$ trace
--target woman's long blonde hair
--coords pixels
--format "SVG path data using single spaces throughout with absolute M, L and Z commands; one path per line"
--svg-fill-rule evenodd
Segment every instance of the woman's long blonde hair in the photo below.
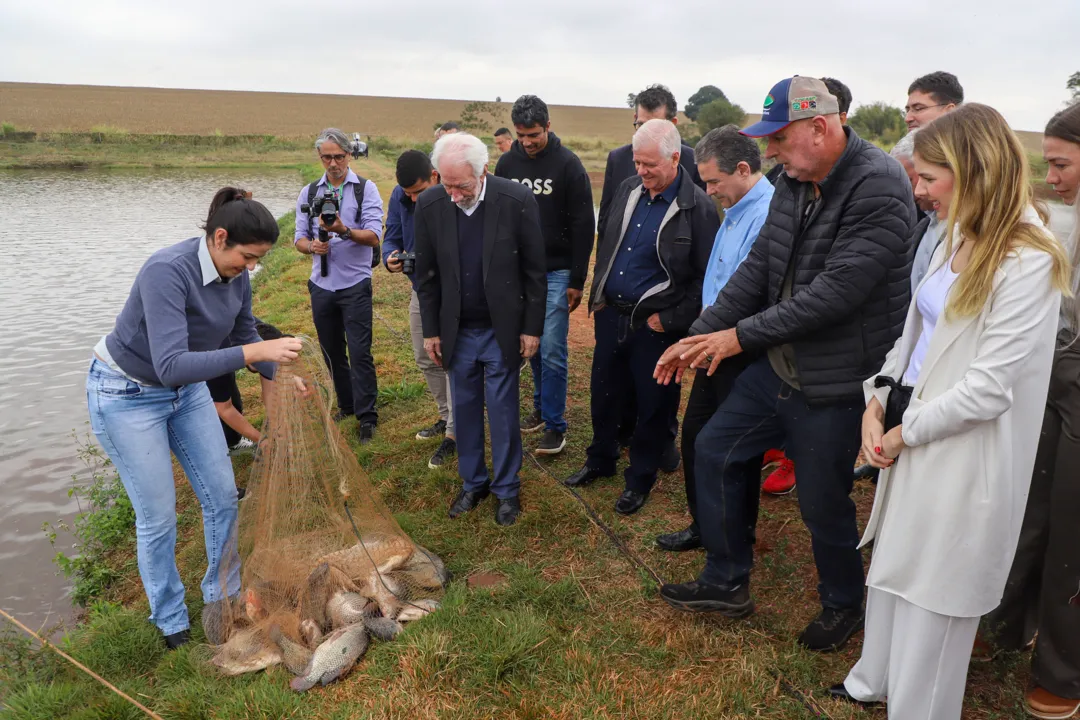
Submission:
M 1049 253 L 1053 259 L 1052 282 L 1065 295 L 1071 295 L 1069 258 L 1061 244 L 1048 231 L 1025 220 L 1026 211 L 1034 202 L 1027 156 L 1018 138 L 998 112 L 985 104 L 969 103 L 940 117 L 922 129 L 915 138 L 915 153 L 925 162 L 947 168 L 954 174 L 954 187 L 947 221 L 946 257 L 951 257 L 955 247 L 957 229 L 962 239 L 973 241 L 971 259 L 959 276 L 950 294 L 946 312 L 951 317 L 972 316 L 982 311 L 992 291 L 994 275 L 1010 252 L 1022 247 L 1029 247 Z M 1042 221 L 1048 220 L 1044 210 L 1037 208 Z

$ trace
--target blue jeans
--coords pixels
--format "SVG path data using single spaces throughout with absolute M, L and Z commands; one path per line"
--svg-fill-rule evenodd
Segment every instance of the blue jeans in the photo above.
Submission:
M 863 398 L 810 406 L 802 393 L 780 380 L 764 356 L 752 362 L 738 377 L 712 417 L 696 437 L 694 459 L 697 490 L 697 518 L 707 562 L 698 580 L 730 589 L 749 582 L 755 541 L 762 456 L 769 449 L 782 446 L 798 469 L 798 499 L 802 518 L 811 535 L 813 553 L 820 580 L 818 591 L 824 607 L 857 609 L 862 604 L 864 580 L 855 505 L 850 496 L 853 485 L 852 467 L 860 447 Z
M 151 608 L 150 620 L 167 636 L 190 627 L 184 599 L 185 589 L 178 572 L 175 557 L 177 523 L 174 479 L 170 451 L 177 457 L 202 508 L 208 567 L 201 585 L 204 601 L 208 603 L 240 593 L 240 561 L 236 550 L 237 492 L 223 432 L 205 382 L 174 388 L 140 386 L 119 374 L 95 358 L 91 363 L 86 386 L 91 426 L 97 439 L 117 469 L 136 514 L 138 568 Z M 222 592 L 223 578 L 228 592 Z
M 547 292 L 545 321 L 539 351 L 530 361 L 534 384 L 533 405 L 544 421 L 546 429 L 566 433 L 567 425 L 564 416 L 565 411 L 568 379 L 568 344 L 569 310 L 567 296 L 570 278 L 570 270 L 555 270 L 547 273 Z
M 460 328 L 448 370 L 450 379 L 458 456 L 458 469 L 466 491 L 474 492 L 489 489 L 497 498 L 508 499 L 519 494 L 522 454 L 519 407 L 519 364 L 509 366 L 504 358 L 491 328 L 481 329 Z M 494 481 L 490 479 L 485 461 L 485 437 L 484 414 L 486 404 L 490 427 Z

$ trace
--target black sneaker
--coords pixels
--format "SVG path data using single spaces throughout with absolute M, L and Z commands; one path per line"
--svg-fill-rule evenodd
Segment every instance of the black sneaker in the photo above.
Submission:
M 429 460 L 428 465 L 429 469 L 437 469 L 441 467 L 445 464 L 446 460 L 456 455 L 456 441 L 452 438 L 444 438 L 434 453 Z
M 237 487 L 237 497 L 238 501 L 244 500 L 246 496 L 246 488 L 242 487 Z
M 748 585 L 743 584 L 731 590 L 726 590 L 719 586 L 693 581 L 681 584 L 664 584 L 660 590 L 660 595 L 663 600 L 676 609 L 693 612 L 715 612 L 728 617 L 737 618 L 745 617 L 753 613 L 755 606 L 750 594 Z
M 820 615 L 812 621 L 798 638 L 799 644 L 811 650 L 821 652 L 830 652 L 840 648 L 858 631 L 863 628 L 864 614 L 861 608 L 838 609 L 825 607 Z
M 540 442 L 534 452 L 539 455 L 555 455 L 561 453 L 566 444 L 565 433 L 552 430 L 546 430 Z
M 545 427 L 545 423 L 538 410 L 533 410 L 533 412 L 521 422 L 521 432 L 528 433 L 539 431 Z
M 165 643 L 169 651 L 170 650 L 175 650 L 184 645 L 190 642 L 190 631 L 186 629 L 164 637 Z
M 426 440 L 445 435 L 447 426 L 447 424 L 444 420 L 440 419 L 430 427 L 420 430 L 415 437 L 418 440 Z
M 361 445 L 368 445 L 373 439 L 376 427 L 375 423 L 361 423 L 359 430 L 359 439 Z

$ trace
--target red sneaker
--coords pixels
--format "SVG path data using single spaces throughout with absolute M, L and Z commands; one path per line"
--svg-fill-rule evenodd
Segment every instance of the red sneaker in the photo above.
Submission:
M 764 454 L 763 461 L 763 467 L 786 460 L 785 452 L 781 449 L 771 449 Z
M 791 492 L 794 488 L 796 483 L 794 463 L 786 457 L 780 461 L 779 466 L 767 477 L 762 486 L 762 491 L 771 495 L 783 495 Z

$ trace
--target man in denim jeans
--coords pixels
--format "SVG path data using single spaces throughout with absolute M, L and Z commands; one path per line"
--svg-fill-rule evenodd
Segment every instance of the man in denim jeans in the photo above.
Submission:
M 524 432 L 546 431 L 535 450 L 536 454 L 555 455 L 564 450 L 567 425 L 564 417 L 566 402 L 568 371 L 568 339 L 569 316 L 580 304 L 595 235 L 595 218 L 590 180 L 580 160 L 551 130 L 548 106 L 537 96 L 524 95 L 515 102 L 510 115 L 518 138 L 496 164 L 495 175 L 520 183 L 531 189 L 538 204 L 547 260 L 547 291 L 546 314 L 539 354 L 531 359 L 534 382 L 533 411 L 521 425 Z

